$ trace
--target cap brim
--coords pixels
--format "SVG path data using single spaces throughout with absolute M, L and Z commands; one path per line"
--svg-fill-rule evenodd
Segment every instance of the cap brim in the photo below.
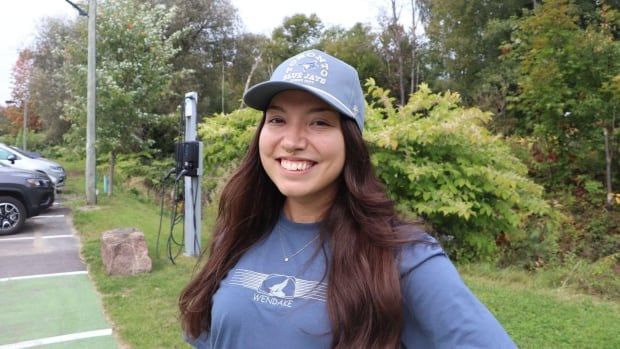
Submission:
M 266 81 L 253 86 L 244 94 L 243 99 L 244 103 L 248 106 L 260 110 L 265 111 L 274 96 L 279 93 L 288 90 L 300 90 L 308 92 L 319 98 L 331 106 L 339 112 L 351 118 L 355 119 L 355 115 L 349 108 L 336 98 L 330 94 L 322 90 L 307 85 L 284 81 Z

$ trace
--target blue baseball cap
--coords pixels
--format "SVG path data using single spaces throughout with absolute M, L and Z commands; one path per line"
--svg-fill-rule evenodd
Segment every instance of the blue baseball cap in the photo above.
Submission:
M 364 122 L 365 101 L 356 69 L 344 62 L 330 55 L 319 50 L 313 49 L 298 54 L 286 60 L 276 68 L 269 80 L 255 85 L 246 91 L 243 97 L 245 104 L 253 108 L 263 111 L 267 109 L 271 100 L 276 94 L 288 90 L 301 90 L 311 93 L 325 102 L 342 114 L 354 120 L 357 124 L 360 130 L 363 130 Z

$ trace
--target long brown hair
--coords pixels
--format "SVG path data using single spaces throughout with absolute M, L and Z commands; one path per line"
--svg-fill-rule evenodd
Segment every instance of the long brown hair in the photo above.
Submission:
M 402 298 L 396 258 L 397 247 L 412 238 L 401 233 L 404 225 L 396 215 L 393 201 L 386 196 L 384 187 L 374 174 L 367 147 L 355 122 L 344 116 L 341 123 L 345 144 L 346 158 L 343 171 L 339 179 L 339 191 L 330 209 L 322 221 L 321 239 L 329 241 L 332 251 L 332 261 L 329 266 L 327 303 L 333 337 L 332 348 L 395 348 L 399 347 L 402 324 Z M 202 331 L 211 330 L 211 317 L 212 299 L 221 282 L 245 252 L 275 225 L 285 199 L 267 175 L 260 162 L 258 148 L 258 140 L 265 120 L 263 116 L 246 156 L 223 190 L 220 202 L 214 237 L 211 244 L 209 258 L 204 266 L 180 294 L 179 304 L 183 329 L 190 337 L 197 338 Z

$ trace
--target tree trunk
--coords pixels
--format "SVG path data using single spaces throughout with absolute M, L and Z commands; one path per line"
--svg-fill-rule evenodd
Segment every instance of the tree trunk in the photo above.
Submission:
M 392 10 L 392 25 L 393 35 L 396 45 L 397 49 L 398 61 L 398 71 L 400 99 L 400 105 L 405 105 L 404 68 L 404 61 L 402 43 L 402 35 L 399 29 L 398 18 L 396 10 L 396 0 L 391 0 Z
M 260 62 L 262 61 L 262 52 L 259 52 L 258 56 L 255 59 L 245 83 L 244 90 L 244 94 L 249 88 L 250 82 L 251 84 L 251 79 Z M 244 107 L 244 106 L 243 98 L 240 105 L 240 109 Z
M 418 81 L 417 83 L 418 78 L 416 73 L 417 65 L 417 46 L 416 27 L 417 29 L 416 20 L 416 3 L 415 5 L 416 0 L 411 0 L 412 19 L 411 38 L 411 52 L 412 56 L 411 73 L 411 84 L 410 93 L 414 93 L 417 89 Z
M 614 202 L 614 194 L 612 188 L 611 172 L 612 162 L 612 157 L 610 143 L 610 134 L 614 134 L 608 129 L 611 128 L 606 126 L 603 130 L 604 132 L 605 147 L 606 169 L 605 174 L 607 193 L 606 207 L 610 209 Z
M 113 151 L 110 153 L 109 172 L 108 187 L 108 191 L 107 196 L 112 196 L 113 191 L 114 175 L 115 167 L 116 153 L 117 152 Z

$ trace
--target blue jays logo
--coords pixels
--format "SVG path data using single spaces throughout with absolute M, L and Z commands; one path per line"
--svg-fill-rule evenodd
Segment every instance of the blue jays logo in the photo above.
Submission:
M 304 72 L 306 72 L 311 69 L 315 69 L 318 68 L 319 64 L 319 62 L 315 60 L 314 61 L 306 62 L 301 64 L 303 68 Z
M 306 84 L 319 84 L 323 85 L 327 82 L 327 78 L 329 73 L 329 65 L 325 58 L 321 55 L 313 52 L 307 52 L 294 57 L 290 61 L 284 72 L 282 79 L 286 81 L 300 82 Z
M 287 299 L 293 299 L 295 295 L 295 278 L 291 276 L 280 275 L 276 274 L 271 274 L 263 281 L 257 291 L 259 293 L 275 297 Z

